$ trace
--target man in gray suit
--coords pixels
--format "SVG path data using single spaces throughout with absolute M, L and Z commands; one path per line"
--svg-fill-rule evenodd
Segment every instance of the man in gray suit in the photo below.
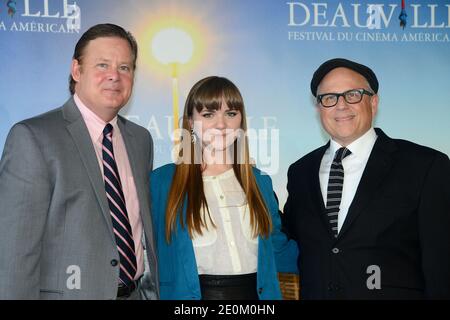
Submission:
M 157 266 L 150 213 L 148 172 L 152 169 L 153 153 L 152 139 L 148 131 L 118 115 L 119 110 L 127 103 L 132 91 L 137 53 L 137 44 L 132 35 L 119 26 L 102 23 L 91 28 L 82 35 L 75 48 L 71 69 L 70 84 L 71 98 L 61 107 L 34 118 L 22 121 L 13 126 L 8 136 L 0 164 L 0 299 L 159 299 Z

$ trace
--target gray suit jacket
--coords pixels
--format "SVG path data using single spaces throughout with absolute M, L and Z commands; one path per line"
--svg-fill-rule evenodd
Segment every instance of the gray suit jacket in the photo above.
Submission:
M 17 123 L 11 130 L 6 141 L 0 165 L 0 299 L 116 299 L 119 271 L 119 258 L 112 229 L 112 224 L 102 176 L 91 139 L 84 121 L 72 98 L 61 107 L 31 119 Z M 143 298 L 155 299 L 159 297 L 157 265 L 150 212 L 148 175 L 152 168 L 153 148 L 151 136 L 147 130 L 119 116 L 118 123 L 125 143 L 137 190 L 144 233 L 147 268 L 141 283 Z

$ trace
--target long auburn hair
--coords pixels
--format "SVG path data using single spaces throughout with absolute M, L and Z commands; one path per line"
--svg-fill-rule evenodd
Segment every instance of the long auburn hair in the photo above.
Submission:
M 205 108 L 209 110 L 217 110 L 221 108 L 223 100 L 231 110 L 238 110 L 242 116 L 241 128 L 243 132 L 247 132 L 246 116 L 242 97 L 237 87 L 229 80 L 223 77 L 211 76 L 198 81 L 189 92 L 185 105 L 182 126 L 183 127 L 178 160 L 169 193 L 166 211 L 166 221 L 165 225 L 166 241 L 170 243 L 172 234 L 176 229 L 177 219 L 180 219 L 182 229 L 186 226 L 192 239 L 194 231 L 202 236 L 202 228 L 207 228 L 205 211 L 211 220 L 203 186 L 202 171 L 202 141 L 194 142 L 191 136 L 191 123 L 194 107 L 199 113 Z M 272 229 L 272 223 L 269 212 L 257 184 L 250 161 L 247 135 L 244 135 L 239 144 L 236 139 L 233 144 L 233 167 L 234 173 L 243 190 L 249 209 L 251 229 L 254 237 L 258 235 L 268 237 Z M 182 212 L 186 205 L 186 218 L 184 219 Z

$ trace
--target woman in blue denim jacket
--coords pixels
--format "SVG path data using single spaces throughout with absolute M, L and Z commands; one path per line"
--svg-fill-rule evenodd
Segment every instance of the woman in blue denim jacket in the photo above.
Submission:
M 168 164 L 153 171 L 150 178 L 153 221 L 155 230 L 160 280 L 160 299 L 248 300 L 269 299 L 282 299 L 276 272 L 297 272 L 296 262 L 298 254 L 297 244 L 290 240 L 280 231 L 281 223 L 270 177 L 251 165 L 248 150 L 246 119 L 242 96 L 236 86 L 229 79 L 213 76 L 201 80 L 194 85 L 187 98 L 184 112 L 182 134 L 178 144 L 176 164 Z

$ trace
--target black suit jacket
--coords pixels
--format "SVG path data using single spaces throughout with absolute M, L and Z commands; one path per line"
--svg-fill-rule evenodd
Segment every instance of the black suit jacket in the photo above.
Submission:
M 291 165 L 288 172 L 288 199 L 284 209 L 284 226 L 291 237 L 297 241 L 300 251 L 299 261 L 301 297 L 305 299 L 395 299 L 450 298 L 450 162 L 448 156 L 438 151 L 403 140 L 391 139 L 379 129 L 375 129 L 378 136 L 341 230 L 337 238 L 333 236 L 326 217 L 319 179 L 319 169 L 322 158 L 329 144 L 315 150 Z M 372 289 L 377 273 L 381 282 L 381 289 Z

